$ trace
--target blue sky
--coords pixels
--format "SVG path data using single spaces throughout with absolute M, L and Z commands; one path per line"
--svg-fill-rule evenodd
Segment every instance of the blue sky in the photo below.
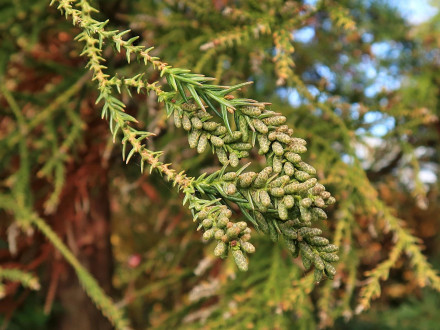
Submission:
M 438 0 L 435 7 L 435 1 L 423 0 L 389 0 L 389 2 L 396 6 L 401 12 L 404 17 L 412 24 L 419 24 L 430 19 L 432 17 L 438 12 L 438 7 L 439 3 Z
M 398 8 L 402 15 L 410 24 L 415 25 L 420 24 L 430 19 L 437 13 L 440 6 L 440 0 L 436 0 L 437 6 L 434 6 L 434 2 L 429 0 L 388 0 L 389 3 Z M 366 95 L 372 97 L 382 89 L 392 90 L 400 87 L 401 81 L 393 76 L 392 72 L 393 68 L 391 67 L 387 70 L 377 71 L 373 64 L 369 62 L 359 64 L 359 69 L 364 72 L 369 79 L 376 81 L 365 90 Z M 383 136 L 394 126 L 394 118 L 377 118 L 383 115 L 378 112 L 372 111 L 366 114 L 365 119 L 366 123 L 376 123 L 369 132 L 376 136 Z M 376 57 L 381 58 L 381 57 L 391 59 L 399 56 L 400 48 L 391 42 L 373 42 L 372 47 L 372 51 Z M 294 35 L 295 41 L 306 43 L 313 39 L 315 32 L 312 27 L 305 27 L 296 31 Z M 294 106 L 299 106 L 303 100 L 295 89 L 292 88 L 280 91 L 280 95 L 284 97 L 288 97 L 290 102 Z M 323 66 L 318 71 L 330 82 L 332 81 L 331 72 L 327 67 Z M 306 2 L 312 5 L 316 3 L 316 0 L 306 0 Z M 373 36 L 366 33 L 363 37 Z
M 436 14 L 437 11 L 440 4 L 440 0 L 388 0 L 388 3 L 390 3 L 397 7 L 401 12 L 404 17 L 412 24 L 419 24 L 427 20 Z M 314 5 L 318 0 L 306 0 L 305 2 L 309 4 Z
M 440 11 L 440 0 L 387 0 L 391 5 L 396 7 L 401 13 L 404 18 L 412 25 L 418 25 L 429 20 Z M 390 90 L 399 88 L 401 84 L 400 78 L 393 75 L 393 67 L 382 68 L 379 72 L 375 67 L 373 62 L 366 61 L 359 64 L 359 69 L 364 73 L 366 77 L 375 81 L 365 91 L 366 96 L 373 96 L 383 88 Z M 373 124 L 368 131 L 372 136 L 365 136 L 366 130 L 357 132 L 366 139 L 367 144 L 373 146 L 381 143 L 382 137 L 394 127 L 395 123 L 394 118 L 385 115 L 384 113 L 371 109 L 364 117 L 365 123 Z M 368 42 L 372 42 L 372 51 L 377 58 L 386 58 L 390 59 L 397 58 L 400 52 L 399 45 L 391 41 L 383 42 L 374 42 L 372 35 L 365 33 L 363 37 L 372 39 L 363 41 Z M 298 106 L 304 101 L 294 87 L 286 89 L 281 89 L 279 92 L 282 97 L 287 97 L 293 106 Z M 312 27 L 305 27 L 295 32 L 294 37 L 295 41 L 306 43 L 313 39 L 315 32 Z M 434 183 L 437 179 L 436 175 L 431 168 L 422 167 L 419 176 L 422 182 L 427 183 Z M 331 84 L 332 78 L 332 73 L 330 69 L 323 65 L 316 68 Z M 314 5 L 318 0 L 306 0 L 307 3 Z M 354 105 L 353 110 L 353 116 L 357 113 Z M 366 157 L 367 153 L 363 156 L 359 155 L 361 159 Z M 344 159 L 344 161 L 350 162 L 350 159 Z

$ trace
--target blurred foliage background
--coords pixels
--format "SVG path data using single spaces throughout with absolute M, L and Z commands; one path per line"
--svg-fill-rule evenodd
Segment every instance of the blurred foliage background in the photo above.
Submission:
M 318 171 L 318 176 L 337 200 L 324 227 L 341 249 L 336 278 L 314 285 L 312 275 L 304 271 L 299 261 L 291 258 L 283 247 L 258 236 L 254 241 L 257 248 L 247 273 L 238 273 L 231 260 L 217 260 L 211 255 L 212 246 L 205 245 L 178 193 L 157 174 L 141 175 L 137 163 L 124 164 L 96 104 L 97 91 L 75 38 L 79 31 L 44 0 L 0 0 L 0 208 L 0 279 L 5 278 L 1 285 L 0 324 L 1 329 L 108 329 L 112 327 L 85 294 L 74 272 L 57 250 L 34 227 L 19 222 L 28 206 L 44 219 L 125 313 L 134 329 L 151 328 L 309 329 L 320 328 L 351 329 L 436 329 L 440 318 L 435 308 L 439 303 L 438 293 L 428 287 L 429 272 L 420 250 L 435 269 L 440 267 L 439 233 L 440 219 L 439 188 L 440 90 L 440 23 L 436 2 L 427 9 L 432 15 L 416 24 L 405 18 L 393 2 L 382 0 L 312 1 L 194 0 L 96 1 L 100 19 L 110 19 L 111 26 L 141 36 L 139 44 L 155 45 L 154 54 L 176 67 L 186 68 L 217 78 L 216 83 L 228 85 L 250 80 L 256 82 L 243 91 L 243 96 L 272 103 L 272 107 L 285 115 L 296 135 L 308 141 L 307 159 Z M 187 147 L 186 133 L 173 127 L 154 94 L 123 97 L 128 112 L 137 118 L 141 126 L 158 135 L 147 142 L 151 150 L 164 150 L 167 161 L 195 176 L 221 167 L 208 153 L 199 155 Z M 133 75 L 140 71 L 140 64 L 127 65 L 123 55 L 113 55 L 110 48 L 103 53 L 110 71 Z M 1 270 L 15 268 L 30 276 L 19 283 L 1 275 Z M 156 71 L 147 72 L 152 83 L 160 78 Z

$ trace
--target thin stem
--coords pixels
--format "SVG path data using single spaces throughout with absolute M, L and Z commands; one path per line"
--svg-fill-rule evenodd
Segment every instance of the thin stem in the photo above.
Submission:
M 66 260 L 74 269 L 80 281 L 86 292 L 99 309 L 100 308 L 102 312 L 112 323 L 116 329 L 129 329 L 129 321 L 124 318 L 122 310 L 117 308 L 111 298 L 106 295 L 106 294 L 91 274 L 83 267 L 79 261 L 53 230 L 47 225 L 45 221 L 33 213 L 30 217 L 30 222 L 37 227 L 62 255 Z

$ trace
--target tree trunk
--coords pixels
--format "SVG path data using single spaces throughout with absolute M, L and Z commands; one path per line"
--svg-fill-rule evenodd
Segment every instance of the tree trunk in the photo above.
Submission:
M 93 136 L 86 136 L 86 147 L 69 169 L 66 177 L 67 179 L 56 214 L 52 217 L 52 224 L 60 236 L 64 237 L 67 244 L 83 265 L 87 268 L 107 294 L 111 294 L 112 267 L 112 254 L 110 240 L 110 207 L 109 203 L 107 169 L 103 166 L 102 155 L 105 145 L 104 141 L 99 136 L 107 136 L 106 127 L 98 122 L 92 122 L 93 130 L 85 130 L 89 132 L 93 131 Z M 61 275 L 57 289 L 57 297 L 64 310 L 58 321 L 57 329 L 66 330 L 103 330 L 112 329 L 110 322 L 103 316 L 87 295 L 81 286 L 73 269 L 69 265 Z M 60 255 L 58 262 L 65 262 Z

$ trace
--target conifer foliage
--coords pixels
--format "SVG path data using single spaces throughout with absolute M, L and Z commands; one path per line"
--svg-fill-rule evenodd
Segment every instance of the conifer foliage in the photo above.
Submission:
M 25 232 L 32 236 L 36 228 L 73 269 L 88 296 L 115 328 L 127 329 L 136 324 L 168 328 L 183 323 L 190 328 L 204 323 L 208 328 L 233 327 L 309 328 L 330 326 L 343 315 L 346 319 L 369 308 L 372 300 L 381 295 L 381 280 L 386 280 L 403 255 L 408 255 L 411 282 L 440 290 L 440 277 L 423 254 L 420 241 L 405 225 L 386 198 L 382 184 L 376 179 L 389 174 L 387 170 L 409 168 L 416 177 L 421 166 L 415 150 L 424 140 L 395 138 L 437 122 L 436 114 L 426 108 L 415 117 L 397 105 L 397 92 L 369 97 L 325 74 L 325 66 L 343 77 L 349 70 L 358 69 L 359 52 L 372 55 L 359 33 L 371 22 L 361 11 L 392 17 L 396 26 L 409 29 L 393 10 L 375 3 L 319 1 L 313 6 L 297 1 L 238 2 L 213 1 L 213 6 L 207 9 L 203 1 L 148 1 L 142 5 L 129 2 L 121 7 L 123 13 L 107 19 L 113 2 L 103 3 L 101 12 L 87 0 L 52 0 L 51 7 L 59 10 L 70 25 L 58 38 L 74 58 L 67 64 L 59 57 L 45 66 L 66 80 L 67 88 L 54 87 L 42 100 L 15 92 L 17 81 L 11 78 L 14 68 L 26 68 L 26 64 L 11 55 L 15 52 L 29 54 L 27 38 L 12 46 L 2 45 L 9 57 L 2 60 L 1 100 L 9 110 L 0 128 L 5 132 L 0 155 L 4 157 L 0 206 L 10 219 L 7 231 L 9 254 L 16 255 L 18 237 Z M 113 143 L 120 144 L 124 163 L 136 164 L 149 180 L 164 179 L 177 189 L 165 207 L 168 217 L 183 212 L 182 220 L 169 222 L 172 229 L 165 231 L 159 241 L 144 242 L 146 261 L 130 270 L 119 262 L 115 283 L 127 292 L 118 304 L 109 297 L 71 249 L 70 226 L 58 218 L 54 229 L 45 220 L 59 213 L 68 183 L 69 167 L 81 148 L 83 130 L 94 127 L 85 121 L 94 116 L 84 110 L 84 101 L 93 110 L 100 108 L 101 119 L 107 120 Z M 113 168 L 115 197 L 111 198 L 119 212 L 152 214 L 161 219 L 160 211 L 147 211 L 144 193 L 123 196 L 129 178 L 121 179 L 111 149 L 116 148 L 107 142 L 101 151 L 105 166 Z M 368 108 L 387 102 L 380 110 L 401 123 L 383 138 L 387 146 L 369 151 L 377 163 L 367 164 L 358 148 L 373 149 L 363 132 L 371 128 L 365 118 Z M 0 296 L 14 292 L 3 283 L 17 282 L 27 289 L 40 290 L 39 279 L 25 270 L 34 268 L 25 265 L 18 267 L 0 267 Z M 316 38 L 327 42 L 296 43 L 293 36 L 304 27 L 313 27 Z M 425 186 L 415 177 L 411 193 L 421 203 L 429 200 Z M 111 235 L 116 260 L 130 249 L 116 244 L 125 233 L 122 228 Z M 133 299 L 149 307 L 148 317 L 129 317 Z M 160 199 L 150 183 L 137 183 L 152 201 Z M 302 104 L 295 108 L 281 96 L 295 90 Z M 40 2 L 23 7 L 24 15 L 42 14 Z M 395 153 L 389 164 L 377 170 L 380 154 Z M 50 311 L 56 284 L 52 279 L 45 303 Z M 146 17 L 132 14 L 137 6 L 147 10 Z M 20 34 L 26 27 L 25 22 L 12 22 Z M 170 262 L 160 262 L 166 251 L 173 251 Z M 379 243 L 382 247 L 375 257 L 367 256 Z M 203 257 L 200 238 L 211 251 Z M 370 32 L 377 38 L 387 38 L 374 29 Z M 191 279 L 181 287 L 177 284 L 190 275 Z M 132 30 L 115 28 L 119 25 L 131 25 Z M 375 63 L 379 68 L 386 67 L 386 60 Z M 158 229 L 161 220 L 147 224 Z M 58 19 L 51 10 L 48 22 Z M 180 199 L 185 208 L 172 206 Z M 44 31 L 32 26 L 37 36 Z M 167 297 L 173 289 L 178 298 Z M 76 67 L 86 67 L 78 76 Z M 369 85 L 361 78 L 359 86 Z

